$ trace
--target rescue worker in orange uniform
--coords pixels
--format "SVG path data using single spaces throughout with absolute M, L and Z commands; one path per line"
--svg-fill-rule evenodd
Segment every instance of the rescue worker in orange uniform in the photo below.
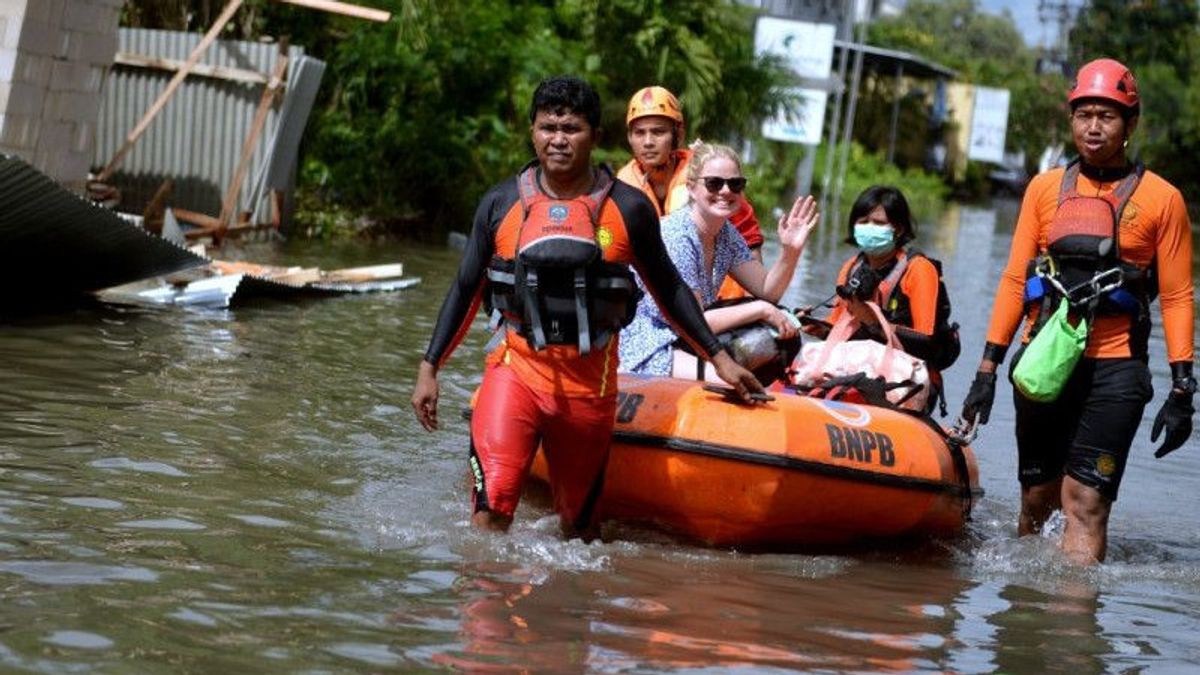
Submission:
M 1023 317 L 1026 322 L 1025 343 L 1042 318 L 1066 301 L 1073 317 L 1087 319 L 1089 330 L 1085 351 L 1059 396 L 1051 402 L 1033 402 L 1014 387 L 1021 502 L 1018 530 L 1021 535 L 1039 532 L 1050 515 L 1061 507 L 1066 520 L 1061 547 L 1070 558 L 1084 565 L 1105 560 L 1108 520 L 1144 408 L 1153 396 L 1146 352 L 1150 329 L 1149 302 L 1158 295 L 1172 384 L 1151 430 L 1152 442 L 1166 434 L 1155 456 L 1160 458 L 1185 444 L 1192 431 L 1194 308 L 1191 227 L 1182 194 L 1163 178 L 1130 161 L 1124 149 L 1139 120 L 1140 102 L 1134 75 L 1117 60 L 1099 59 L 1082 66 L 1069 94 L 1070 125 L 1079 161 L 1036 176 L 1026 189 L 1007 264 L 999 283 L 982 361 L 962 409 L 965 422 L 987 423 L 994 396 L 996 372 Z
M 687 168 L 693 150 L 684 147 L 685 121 L 679 101 L 670 91 L 660 86 L 649 86 L 638 91 L 630 98 L 626 119 L 628 141 L 634 156 L 616 175 L 619 179 L 642 190 L 654 205 L 660 218 L 688 203 Z M 741 194 L 741 204 L 730 220 L 749 246 L 755 259 L 762 263 L 761 248 L 764 238 L 752 205 Z M 717 294 L 719 299 L 731 299 L 748 295 L 730 276 Z
M 940 265 L 910 246 L 916 237 L 916 226 L 907 201 L 900 189 L 877 184 L 866 189 L 857 198 L 850 211 L 846 242 L 857 246 L 860 251 L 844 262 L 837 279 L 837 300 L 827 320 L 834 324 L 849 310 L 869 331 L 878 324 L 878 319 L 865 303 L 870 299 L 879 305 L 888 321 L 895 325 L 897 336 L 906 352 L 924 360 L 930 369 L 935 390 L 929 398 L 929 413 L 943 399 L 940 371 L 951 366 L 960 352 L 956 326 L 949 324 L 949 306 L 941 280 Z M 811 324 L 807 332 L 828 333 L 827 324 Z
M 591 534 L 591 510 L 601 489 L 616 412 L 618 332 L 631 319 L 639 294 L 628 265 L 633 265 L 650 291 L 681 331 L 745 400 L 763 391 L 760 383 L 726 353 L 709 329 L 691 291 L 682 282 L 662 243 L 655 208 L 639 191 L 614 178 L 608 168 L 592 166 L 591 153 L 598 137 L 601 108 L 598 95 L 586 82 L 571 76 L 545 79 L 534 93 L 529 115 L 536 160 L 487 192 L 478 206 L 464 256 L 442 308 L 418 374 L 411 403 L 418 419 L 429 432 L 437 429 L 438 372 L 467 331 L 481 302 L 486 301 L 500 322 L 500 344 L 489 353 L 472 415 L 469 463 L 474 476 L 472 523 L 479 528 L 504 531 L 509 527 L 539 442 L 547 458 L 554 502 L 565 534 Z

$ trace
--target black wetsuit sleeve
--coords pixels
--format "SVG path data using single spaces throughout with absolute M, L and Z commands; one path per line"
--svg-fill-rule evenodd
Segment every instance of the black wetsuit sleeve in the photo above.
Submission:
M 426 361 L 440 368 L 464 337 L 478 309 L 486 283 L 486 272 L 494 253 L 496 228 L 516 199 L 515 180 L 510 179 L 489 191 L 479 203 L 457 273 L 442 304 L 434 330 L 424 357 Z
M 613 190 L 613 196 L 623 216 L 634 258 L 634 267 L 666 318 L 673 324 L 680 336 L 689 341 L 697 353 L 711 357 L 721 350 L 722 346 L 710 329 L 693 292 L 681 278 L 661 238 L 658 216 L 653 206 L 643 194 L 619 183 Z
M 895 333 L 905 352 L 911 355 L 926 361 L 934 361 L 941 357 L 942 351 L 939 344 L 934 340 L 933 336 L 927 335 L 916 330 L 901 326 L 895 326 Z
M 939 359 L 942 355 L 943 350 L 933 337 L 904 326 L 893 325 L 896 336 L 905 353 L 928 362 Z M 849 339 L 857 340 L 868 339 L 881 343 L 886 343 L 886 336 L 878 325 L 874 324 L 859 327 Z

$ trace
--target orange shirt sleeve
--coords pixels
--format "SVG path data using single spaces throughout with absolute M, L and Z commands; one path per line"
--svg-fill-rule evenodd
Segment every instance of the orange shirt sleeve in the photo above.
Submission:
M 1176 189 L 1168 199 L 1157 233 L 1155 244 L 1160 305 L 1169 362 L 1192 362 L 1194 354 L 1194 285 L 1192 277 L 1192 252 L 1193 248 L 1191 224 L 1182 196 Z
M 1050 198 L 1056 202 L 1062 169 L 1037 175 L 1030 183 L 1025 193 L 1011 244 L 1009 258 L 1000 278 L 994 300 L 992 313 L 986 338 L 988 342 L 1003 346 L 1009 346 L 1023 316 L 1025 276 L 1028 264 L 1038 254 L 1039 238 L 1042 215 L 1042 204 L 1049 192 Z
M 913 257 L 900 283 L 901 290 L 908 299 L 913 322 L 912 329 L 921 333 L 932 336 L 934 331 L 936 320 L 938 289 L 938 274 L 935 265 L 924 257 Z

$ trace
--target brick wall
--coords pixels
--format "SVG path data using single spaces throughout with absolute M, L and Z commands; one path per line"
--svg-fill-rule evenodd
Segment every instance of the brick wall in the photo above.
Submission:
M 19 156 L 68 187 L 82 191 L 92 159 L 101 88 L 116 51 L 118 19 L 123 0 L 0 0 L 0 152 Z

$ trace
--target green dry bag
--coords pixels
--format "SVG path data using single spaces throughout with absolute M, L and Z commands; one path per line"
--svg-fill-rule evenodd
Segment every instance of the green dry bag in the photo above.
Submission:
M 1050 402 L 1057 399 L 1085 349 L 1088 335 L 1087 319 L 1080 319 L 1077 326 L 1072 327 L 1068 318 L 1068 303 L 1063 301 L 1026 347 L 1012 374 L 1014 384 L 1019 392 L 1028 399 L 1040 402 Z

